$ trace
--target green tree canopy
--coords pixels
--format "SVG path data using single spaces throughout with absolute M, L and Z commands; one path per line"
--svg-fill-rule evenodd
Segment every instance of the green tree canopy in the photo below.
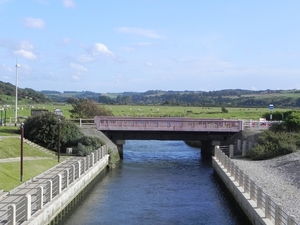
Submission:
M 64 119 L 64 117 L 57 117 L 54 113 L 47 112 L 30 117 L 24 121 L 24 137 L 29 140 L 35 143 L 47 148 L 51 150 L 57 150 L 58 142 L 58 124 L 60 121 L 60 138 L 62 150 L 63 150 L 67 147 L 72 146 L 79 139 L 84 136 L 80 131 L 77 125 L 70 121 Z
M 288 115 L 285 119 L 284 122 L 287 130 L 290 131 L 299 132 L 300 130 L 300 112 L 296 111 L 294 111 Z
M 105 107 L 98 105 L 93 101 L 85 99 L 79 99 L 79 100 L 74 102 L 72 105 L 73 109 L 71 111 L 70 109 L 71 117 L 72 118 L 92 118 L 96 116 L 113 116 L 112 112 L 111 111 L 106 109 Z

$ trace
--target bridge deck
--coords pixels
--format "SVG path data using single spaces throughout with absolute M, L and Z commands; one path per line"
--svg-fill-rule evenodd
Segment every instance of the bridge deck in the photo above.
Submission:
M 210 119 L 181 118 L 172 117 L 152 118 L 146 118 L 124 117 L 107 117 L 97 116 L 94 118 L 96 126 L 98 130 L 107 131 L 188 131 L 195 132 L 193 131 L 204 132 L 240 132 L 243 128 L 243 121 L 239 120 Z

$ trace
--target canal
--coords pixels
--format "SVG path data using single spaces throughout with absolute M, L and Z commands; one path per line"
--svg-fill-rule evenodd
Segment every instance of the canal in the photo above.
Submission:
M 124 160 L 117 164 L 116 168 L 101 175 L 98 181 L 84 198 L 66 218 L 60 223 L 65 225 L 126 224 L 132 225 L 139 224 L 174 225 L 172 224 L 235 225 L 249 225 L 251 224 L 228 192 L 225 187 L 214 172 L 209 159 L 201 159 L 200 150 L 187 146 L 183 141 L 126 141 L 124 148 Z

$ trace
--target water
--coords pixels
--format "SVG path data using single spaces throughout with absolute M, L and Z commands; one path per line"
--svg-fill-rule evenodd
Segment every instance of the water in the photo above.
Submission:
M 171 225 L 182 224 L 244 225 L 251 224 L 238 206 L 233 200 L 217 176 L 213 171 L 211 164 L 211 160 L 205 160 L 201 158 L 199 149 L 194 148 L 187 146 L 183 141 L 126 141 L 124 148 L 124 160 L 113 170 L 104 175 L 80 204 L 63 224 L 67 225 L 86 224 L 84 225 L 107 224 L 128 224 L 132 225 L 139 224 Z

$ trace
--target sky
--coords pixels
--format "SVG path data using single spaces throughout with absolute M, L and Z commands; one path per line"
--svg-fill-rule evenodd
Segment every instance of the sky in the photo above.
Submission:
M 97 93 L 144 92 L 149 90 L 198 91 L 209 91 L 229 89 L 264 90 L 268 89 L 277 90 L 300 89 L 300 0 L 253 0 L 249 1 L 233 0 L 118 0 L 0 0 L 0 80 L 15 85 L 17 79 L 19 88 L 29 88 L 39 91 L 43 90 L 66 91 L 92 91 Z

